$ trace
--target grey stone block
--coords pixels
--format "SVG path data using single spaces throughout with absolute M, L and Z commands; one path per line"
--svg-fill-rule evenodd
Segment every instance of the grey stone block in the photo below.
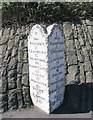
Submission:
M 18 48 L 17 47 L 13 47 L 12 52 L 12 53 L 11 57 L 15 57 L 18 53 Z
M 23 71 L 22 67 L 23 69 L 23 62 L 18 62 L 17 68 L 17 72 L 18 74 L 22 74 L 22 69 Z
M 23 62 L 27 63 L 28 61 L 28 51 L 26 50 L 24 50 Z
M 20 89 L 21 91 L 22 85 L 22 74 L 17 74 L 17 82 L 16 80 L 17 85 L 17 89 Z
M 17 60 L 14 56 L 10 61 L 8 65 L 8 70 L 18 69 L 17 68 Z
M 0 45 L 2 45 L 7 43 L 9 38 L 9 35 L 3 35 L 0 41 Z
M 8 94 L 8 109 L 10 110 L 17 109 L 18 105 L 17 97 L 17 93 L 16 90 L 10 90 Z
M 23 106 L 23 100 L 22 93 L 22 89 L 17 89 L 17 98 L 18 104 L 18 108 L 22 108 Z
M 91 63 L 89 59 L 89 56 L 85 56 L 84 62 L 85 66 L 85 71 L 88 72 L 92 71 L 92 68 Z
M 28 73 L 28 64 L 24 63 L 23 66 L 22 76 L 23 75 L 24 75 Z
M 22 50 L 18 50 L 18 62 L 22 62 L 23 60 L 24 55 L 24 51 Z
M 26 105 L 31 104 L 30 93 L 29 95 L 30 91 L 30 88 L 28 87 L 23 87 L 22 90 L 23 93 L 24 105 L 28 106 Z
M 86 72 L 86 83 L 90 83 L 93 82 L 93 72 Z
M 77 62 L 78 60 L 76 54 L 75 56 L 75 52 L 71 51 L 68 51 L 66 54 L 66 60 L 69 66 L 70 65 L 77 65 L 78 63 Z
M 20 43 L 19 36 L 15 36 L 14 41 L 14 47 L 17 47 L 18 49 L 19 45 L 19 41 Z
M 63 24 L 63 28 L 66 40 L 67 39 L 72 39 L 73 38 L 72 33 L 72 24 L 70 22 L 66 22 Z
M 66 84 L 70 84 L 73 80 L 75 83 L 76 79 L 76 76 L 78 72 L 78 66 L 76 65 L 72 65 L 74 66 L 69 66 L 68 69 L 68 74 L 66 76 Z
M 16 88 L 17 75 L 17 70 L 11 70 L 10 72 L 9 70 L 8 77 L 8 89 Z
M 6 93 L 5 94 L 2 94 L 0 95 L 1 100 L 0 101 L 1 101 L 1 106 L 2 106 L 2 112 L 6 112 L 8 110 L 8 94 Z M 1 100 L 2 100 L 2 101 Z
M 8 41 L 8 50 L 11 50 L 13 47 L 13 43 L 14 43 L 13 39 L 12 39 Z
M 2 78 L 2 93 L 6 93 L 8 89 L 8 81 L 6 76 Z
M 28 76 L 28 74 L 24 74 L 26 75 L 22 75 L 22 83 L 23 85 L 28 87 L 29 86 L 29 82 L 27 81 L 29 81 Z

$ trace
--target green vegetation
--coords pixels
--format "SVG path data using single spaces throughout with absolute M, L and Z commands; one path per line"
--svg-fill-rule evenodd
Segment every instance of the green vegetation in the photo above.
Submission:
M 3 3 L 2 6 L 2 26 L 5 26 L 15 24 L 21 25 L 22 24 L 27 24 L 31 22 L 39 23 L 41 22 L 48 23 L 59 22 L 68 20 L 72 21 L 70 20 L 86 19 L 92 19 L 93 17 L 93 2 L 78 2 L 80 3 L 74 2 L 73 3 L 65 2 L 61 3 L 61 2 L 30 2 L 8 2 L 8 5 L 7 3 Z

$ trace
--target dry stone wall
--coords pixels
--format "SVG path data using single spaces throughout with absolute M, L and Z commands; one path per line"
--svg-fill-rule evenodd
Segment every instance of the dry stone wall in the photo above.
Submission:
M 33 25 L 34 24 L 29 24 L 31 25 L 17 27 L 3 28 L 0 31 L 0 39 L 1 37 L 0 44 L 0 63 L 1 61 L 0 68 L 0 75 L 1 73 L 0 80 L 0 112 L 5 112 L 5 111 L 29 106 L 32 104 L 29 92 L 29 85 L 28 64 L 28 53 L 27 38 L 31 29 Z M 93 93 L 88 94 L 88 97 L 87 94 L 88 90 L 92 90 L 93 86 L 90 86 L 82 88 L 78 87 L 77 85 L 93 83 L 93 22 L 88 20 L 84 20 L 80 22 L 82 23 L 63 22 L 63 28 L 65 36 L 65 82 L 67 87 L 66 90 L 66 101 L 65 105 L 67 105 L 69 109 L 70 108 L 72 107 L 74 111 L 75 110 L 80 106 L 83 112 L 86 107 L 90 110 L 90 106 L 93 105 L 91 101 L 91 97 L 93 96 Z M 76 99 L 72 97 L 72 98 L 69 96 L 73 96 L 73 89 L 74 91 L 73 85 L 76 85 L 75 90 L 77 96 Z M 71 86 L 69 91 L 69 88 L 70 84 Z M 77 99 L 77 97 L 79 98 L 81 99 Z M 87 88 L 89 87 L 90 89 Z M 72 93 L 71 91 L 72 88 Z

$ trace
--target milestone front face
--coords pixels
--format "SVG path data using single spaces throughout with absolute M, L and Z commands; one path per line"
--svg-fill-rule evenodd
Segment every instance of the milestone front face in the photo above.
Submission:
M 35 106 L 39 107 L 39 108 L 48 113 L 52 112 L 54 110 L 58 107 L 60 106 L 63 101 L 64 97 L 64 91 L 65 87 L 64 82 L 64 39 L 63 32 L 60 30 L 58 25 L 54 24 L 53 24 L 46 29 L 39 25 L 35 25 L 31 30 L 30 34 L 28 38 L 28 50 L 29 68 L 29 74 L 30 88 L 30 92 L 32 100 Z

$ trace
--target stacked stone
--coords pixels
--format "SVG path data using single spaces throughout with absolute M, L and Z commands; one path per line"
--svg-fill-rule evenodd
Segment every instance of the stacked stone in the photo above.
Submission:
M 2 89 L 2 74 L 1 76 L 2 67 L 0 63 L 0 112 L 1 114 L 2 110 L 2 91 L 1 93 Z M 1 64 L 2 62 L 2 46 L 0 43 L 0 62 Z M 2 33 L 3 29 L 0 29 L 0 41 L 2 37 Z M 1 43 L 1 40 L 0 42 Z
M 65 61 L 67 66 L 65 67 L 67 67 L 66 72 L 67 70 L 66 75 L 66 84 L 68 84 L 72 82 L 78 82 L 79 81 L 78 76 L 78 60 L 76 50 L 75 42 L 74 35 L 75 34 L 75 37 L 77 33 L 75 33 L 74 34 L 73 28 L 73 25 L 71 23 L 67 22 L 63 24 L 64 31 L 65 37 L 65 48 L 66 52 L 65 57 L 66 58 Z M 77 32 L 76 30 L 75 32 Z
M 29 27 L 27 26 L 21 26 L 23 27 L 18 27 L 6 28 L 1 31 L 2 35 L 3 34 L 1 39 L 0 46 L 2 47 L 2 51 L 0 51 L 0 57 L 2 53 L 2 59 L 1 64 L 2 62 L 2 67 L 1 71 L 2 75 L 1 81 L 2 79 L 2 86 L 0 83 L 1 96 L 0 102 L 1 104 L 0 105 L 2 112 L 9 110 L 20 108 L 24 107 L 31 103 L 29 92 L 28 73 L 28 67 L 27 44 L 27 37 L 29 33 Z M 0 59 L 1 61 L 1 56 Z M 0 67 L 1 69 L 1 65 Z
M 67 92 L 66 97 L 67 102 L 65 103 L 67 104 L 69 108 L 73 108 L 73 110 L 79 109 L 79 105 L 83 111 L 88 108 L 89 111 L 90 109 L 90 105 L 93 109 L 91 98 L 93 95 L 91 92 L 93 87 L 90 83 L 93 83 L 93 22 L 92 22 L 88 20 L 84 20 L 79 23 L 63 22 L 63 28 L 65 36 L 65 82 L 67 87 L 66 92 Z M 26 106 L 27 106 L 32 103 L 31 102 L 29 92 L 29 86 L 28 65 L 28 55 L 27 50 L 28 52 L 27 43 L 27 37 L 31 28 L 34 25 L 30 25 L 26 26 L 22 26 L 7 28 L 2 28 L 0 31 L 0 63 L 1 61 L 0 68 L 0 75 L 1 73 L 0 82 L 0 112 L 2 112 L 13 109 L 20 108 Z M 84 84 L 87 83 L 86 85 Z M 70 97 L 73 96 L 72 98 Z
M 69 100 L 67 104 L 68 104 L 69 108 L 73 108 L 73 110 L 80 109 L 83 111 L 87 109 L 87 110 L 91 110 L 92 106 L 93 108 L 92 101 L 92 92 L 93 88 L 92 84 L 93 80 L 93 43 L 92 26 L 93 22 L 92 22 L 88 20 L 83 20 L 81 24 L 79 22 L 78 24 L 70 23 L 68 22 L 63 24 L 64 28 L 65 37 L 66 45 L 65 49 L 66 51 L 66 74 L 65 72 L 66 78 L 66 84 L 68 85 L 73 83 L 75 84 L 76 82 L 77 86 L 73 87 L 73 86 L 69 89 L 67 89 L 68 95 L 69 93 L 68 98 Z M 73 97 L 71 99 L 71 96 L 75 96 Z M 76 103 L 75 101 L 74 97 L 75 99 L 76 97 Z M 86 83 L 87 83 L 87 85 L 83 84 Z M 70 102 L 71 100 L 72 102 L 72 103 Z M 81 88 L 80 86 L 81 84 Z M 76 89 L 76 93 L 75 91 Z M 81 105 L 81 109 L 80 107 Z M 70 90 L 71 89 L 73 90 Z
M 83 83 L 91 82 L 93 81 L 92 79 L 93 63 L 93 42 L 92 38 L 93 40 L 92 29 L 91 31 L 92 26 L 90 22 L 86 20 L 87 21 L 82 21 L 82 24 L 74 24 L 67 22 L 66 22 L 63 24 L 65 37 L 65 42 L 66 58 L 65 56 L 67 65 L 66 68 L 67 68 L 66 71 L 67 71 L 66 74 L 66 82 L 67 80 L 66 84 L 68 84 L 72 82 Z M 85 75 L 86 73 L 86 77 Z

